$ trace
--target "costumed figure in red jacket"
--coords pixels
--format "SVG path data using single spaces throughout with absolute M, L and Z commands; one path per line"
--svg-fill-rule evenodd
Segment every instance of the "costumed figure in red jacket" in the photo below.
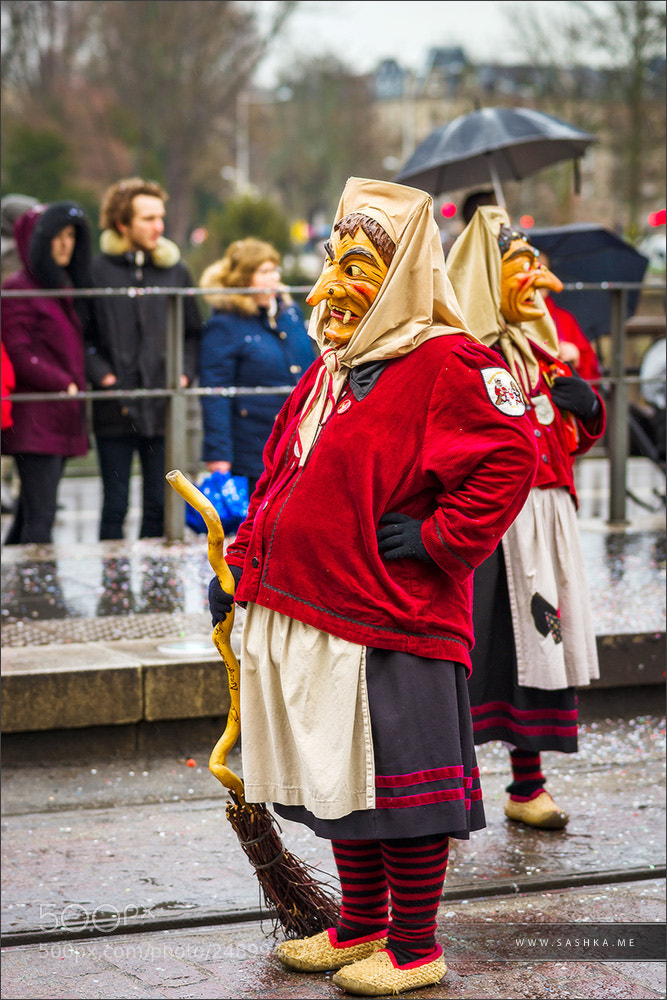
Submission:
M 602 377 L 596 351 L 584 333 L 579 323 L 573 313 L 559 305 L 556 299 L 549 289 L 544 289 L 543 298 L 550 316 L 554 323 L 558 335 L 559 353 L 559 358 L 563 361 L 572 366 L 581 377 L 589 381 L 597 381 Z M 551 264 L 545 251 L 541 249 L 539 259 L 542 266 L 549 269 Z
M 469 682 L 476 745 L 499 739 L 509 746 L 512 772 L 504 814 L 510 819 L 543 829 L 564 828 L 569 818 L 544 788 L 541 751 L 577 752 L 576 690 L 599 676 L 596 642 L 576 517 L 577 501 L 573 472 L 574 456 L 584 454 L 605 431 L 605 410 L 601 398 L 587 382 L 558 358 L 558 334 L 545 308 L 540 289 L 559 291 L 563 285 L 540 261 L 540 256 L 523 232 L 512 229 L 505 208 L 481 207 L 453 246 L 448 259 L 448 273 L 469 327 L 486 345 L 493 345 L 509 366 L 522 389 L 539 455 L 536 481 L 523 508 L 491 556 L 474 572 L 474 632 L 473 672 Z
M 12 426 L 2 430 L 2 452 L 15 457 L 21 485 L 14 521 L 4 544 L 50 543 L 57 506 L 57 492 L 67 458 L 85 455 L 88 449 L 84 402 L 75 400 L 18 401 L 21 393 L 62 393 L 74 397 L 86 388 L 83 330 L 87 310 L 85 303 L 72 297 L 28 296 L 2 299 L 2 339 L 14 369 L 16 379 Z M 29 208 L 16 222 L 14 233 L 23 268 L 7 278 L 2 290 L 60 289 L 90 287 L 90 238 L 88 222 L 81 208 L 69 201 Z
M 271 802 L 280 816 L 303 823 L 331 842 L 343 892 L 340 923 L 312 937 L 281 943 L 276 955 L 287 968 L 309 972 L 339 970 L 332 981 L 350 993 L 397 993 L 438 982 L 446 970 L 435 931 L 451 836 L 462 840 L 485 825 L 466 683 L 472 645 L 471 590 L 473 569 L 489 555 L 525 502 L 535 473 L 536 445 L 520 391 L 503 360 L 469 333 L 448 282 L 431 198 L 421 190 L 373 180 L 350 178 L 342 194 L 321 275 L 306 301 L 313 307 L 309 330 L 321 353 L 283 405 L 264 451 L 264 471 L 251 498 L 248 515 L 226 555 L 237 581 L 236 600 L 247 605 L 241 652 L 241 726 L 245 796 L 248 802 Z M 233 602 L 214 578 L 208 591 L 213 620 L 222 620 Z
M 1 391 L 2 395 L 0 429 L 2 430 L 9 429 L 13 424 L 11 395 L 15 388 L 16 381 L 13 366 L 4 346 L 4 342 L 0 341 L 1 363 L 0 371 L 1 373 Z
M 593 347 L 584 334 L 576 318 L 572 313 L 558 305 L 551 294 L 544 296 L 545 305 L 556 327 L 559 343 L 559 358 L 573 367 L 579 376 L 589 381 L 597 381 L 602 377 L 597 356 Z

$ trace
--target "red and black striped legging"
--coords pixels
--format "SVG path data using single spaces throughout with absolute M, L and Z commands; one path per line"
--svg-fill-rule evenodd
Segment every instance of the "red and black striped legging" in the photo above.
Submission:
M 388 929 L 388 948 L 401 966 L 434 953 L 437 911 L 440 903 L 448 859 L 449 839 L 447 835 L 437 834 L 425 837 L 383 840 L 333 840 L 332 846 L 340 880 L 342 896 L 340 921 L 337 927 L 338 940 L 342 942 Z M 391 915 L 389 919 L 389 902 L 391 902 Z

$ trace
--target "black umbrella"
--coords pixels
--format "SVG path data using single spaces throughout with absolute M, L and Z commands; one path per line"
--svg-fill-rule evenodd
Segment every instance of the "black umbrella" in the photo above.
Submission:
M 596 224 L 582 223 L 550 228 L 535 228 L 528 231 L 528 239 L 538 249 L 548 253 L 550 268 L 564 284 L 583 283 L 642 283 L 649 262 L 647 258 L 614 232 Z M 571 289 L 554 295 L 554 299 L 559 305 L 573 313 L 590 341 L 610 332 L 611 308 L 611 292 L 604 290 L 597 291 Z M 639 300 L 639 290 L 627 290 L 627 318 L 634 314 Z
M 420 188 L 436 197 L 443 192 L 493 183 L 498 203 L 505 206 L 500 180 L 520 180 L 563 160 L 580 158 L 590 144 L 597 141 L 596 137 L 542 112 L 526 108 L 493 107 L 481 109 L 459 117 L 431 132 L 416 149 L 395 178 L 397 182 Z

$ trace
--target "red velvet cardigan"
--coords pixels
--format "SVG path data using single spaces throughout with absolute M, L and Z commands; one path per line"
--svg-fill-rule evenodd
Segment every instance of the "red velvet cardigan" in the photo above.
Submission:
M 507 369 L 497 353 L 456 334 L 431 339 L 405 356 L 389 361 L 367 396 L 356 400 L 348 383 L 301 469 L 293 451 L 299 414 L 322 363 L 313 364 L 283 405 L 264 453 L 265 470 L 252 497 L 248 515 L 226 553 L 229 564 L 244 567 L 235 599 L 262 605 L 354 643 L 462 662 L 470 669 L 472 572 L 493 550 L 525 502 L 534 479 L 537 462 L 534 433 L 527 415 L 503 413 L 487 390 L 482 369 Z M 376 533 L 381 515 L 396 510 L 423 521 L 422 539 L 434 563 L 408 558 L 385 562 L 378 551 Z
M 538 384 L 529 397 L 528 415 L 532 424 L 538 451 L 538 465 L 534 486 L 541 489 L 564 487 L 568 490 L 576 506 L 578 505 L 574 476 L 574 458 L 587 453 L 603 435 L 606 428 L 606 412 L 604 402 L 595 387 L 591 386 L 599 401 L 599 412 L 592 420 L 585 422 L 575 417 L 576 442 L 569 440 L 565 416 L 555 403 L 551 404 L 553 418 L 550 423 L 541 423 L 538 416 L 540 406 L 533 405 L 537 397 L 544 396 L 551 400 L 550 387 L 542 372 Z M 544 354 L 543 361 L 547 362 L 551 360 Z M 540 354 L 536 349 L 536 355 L 539 360 Z

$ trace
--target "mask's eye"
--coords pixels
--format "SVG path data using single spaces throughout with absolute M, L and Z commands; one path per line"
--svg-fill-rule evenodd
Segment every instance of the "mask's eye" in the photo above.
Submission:
M 345 269 L 345 274 L 351 277 L 356 278 L 363 277 L 363 272 L 360 266 L 355 264 L 349 264 Z

